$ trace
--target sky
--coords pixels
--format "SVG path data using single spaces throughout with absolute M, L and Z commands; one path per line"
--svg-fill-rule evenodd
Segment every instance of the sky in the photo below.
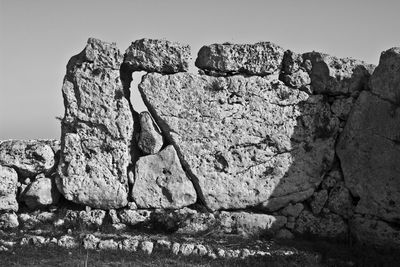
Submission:
M 0 0 L 0 139 L 17 139 L 60 138 L 60 124 L 56 117 L 63 117 L 64 111 L 61 88 L 69 58 L 79 53 L 84 47 L 89 37 L 95 37 L 108 42 L 115 42 L 122 52 L 135 40 L 143 38 L 163 38 L 191 45 L 193 61 L 190 71 L 197 72 L 193 62 L 202 45 L 225 42 L 240 43 L 253 43 L 261 41 L 271 41 L 285 48 L 298 52 L 318 51 L 341 57 L 352 57 L 377 65 L 381 51 L 400 45 L 400 0 L 338 0 L 332 1 L 318 0 L 244 1 L 204 0 L 200 1 L 180 0 L 143 1 L 123 0 Z M 144 108 L 138 96 L 136 83 L 132 89 L 132 102 L 135 109 L 140 111 Z M 140 80 L 137 76 L 134 82 Z

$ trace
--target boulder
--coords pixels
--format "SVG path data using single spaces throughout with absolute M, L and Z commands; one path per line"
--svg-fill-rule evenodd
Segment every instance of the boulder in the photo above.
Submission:
M 17 190 L 18 176 L 15 170 L 9 167 L 1 166 L 0 164 L 0 211 L 18 211 L 18 203 L 16 198 Z
M 21 199 L 30 209 L 42 208 L 51 205 L 57 204 L 60 197 L 60 193 L 57 189 L 54 179 L 42 176 L 38 176 L 33 182 L 28 185 L 22 194 Z
M 356 213 L 375 215 L 387 221 L 399 222 L 400 218 L 400 146 L 400 108 L 387 101 L 382 99 L 377 96 L 365 91 L 361 93 L 350 115 L 344 130 L 340 136 L 337 146 L 337 153 L 341 162 L 345 181 L 345 185 L 350 191 L 353 196 L 360 199 L 356 206 Z
M 284 53 L 282 68 L 283 72 L 280 78 L 289 86 L 306 91 L 310 90 L 310 92 L 321 94 L 338 95 L 350 95 L 366 88 L 370 77 L 375 66 L 361 61 L 349 58 L 340 58 L 317 52 L 312 52 L 301 54 L 297 54 L 289 50 Z
M 77 203 L 103 209 L 121 208 L 128 203 L 128 177 L 127 172 L 131 159 L 131 144 L 133 133 L 133 115 L 131 111 L 129 101 L 125 96 L 123 87 L 120 80 L 120 65 L 122 61 L 122 56 L 115 44 L 106 43 L 90 37 L 84 50 L 79 54 L 71 58 L 67 66 L 67 71 L 62 89 L 65 107 L 65 115 L 62 121 L 61 155 L 58 170 L 57 186 L 66 199 Z
M 153 120 L 149 112 L 145 111 L 140 114 L 140 131 L 138 143 L 138 146 L 145 155 L 154 154 L 160 151 L 163 145 L 163 137 L 158 127 Z
M 156 155 L 151 155 L 139 158 L 135 167 L 135 180 L 132 191 L 132 196 L 134 200 L 139 208 L 151 208 L 178 209 L 190 205 L 196 202 L 196 192 L 191 181 L 190 181 L 183 170 L 176 152 L 173 146 L 170 145 Z
M 311 195 L 322 179 L 322 174 L 330 168 L 334 154 L 334 145 L 339 123 L 337 118 L 330 112 L 330 106 L 322 96 L 310 96 L 302 91 L 287 87 L 281 82 L 272 78 L 235 76 L 231 77 L 214 77 L 184 73 L 169 75 L 152 74 L 145 75 L 139 87 L 145 102 L 164 135 L 176 149 L 185 170 L 194 184 L 199 197 L 211 210 L 226 209 L 236 209 L 262 205 L 263 210 L 276 210 L 283 207 L 289 203 L 303 200 Z
M 234 234 L 239 234 L 243 236 L 273 235 L 287 223 L 286 217 L 282 216 L 276 216 L 265 214 L 257 214 L 246 212 L 226 212 L 224 211 L 219 214 L 218 220 L 221 225 L 224 232 Z
M 188 71 L 189 65 L 189 61 L 191 58 L 190 46 L 185 44 L 181 44 L 177 42 L 171 42 L 166 40 L 150 39 L 145 38 L 133 42 L 125 52 L 124 59 L 124 68 L 128 69 L 130 72 L 137 71 L 156 72 L 169 74 Z
M 394 103 L 398 106 L 400 106 L 400 47 L 395 47 L 382 52 L 380 57 L 379 64 L 373 73 L 370 83 L 371 87 L 373 93 L 377 95 L 381 98 L 390 101 Z
M 280 69 L 283 57 L 284 50 L 276 44 L 269 42 L 260 42 L 253 44 L 232 44 L 228 43 L 220 44 L 213 44 L 204 46 L 199 50 L 195 65 L 199 68 L 207 72 L 211 71 L 221 74 L 233 74 L 240 73 L 252 75 L 259 75 L 261 76 L 278 73 Z
M 37 140 L 9 140 L 0 143 L 0 165 L 6 166 L 14 168 L 22 178 L 25 178 L 35 176 L 41 173 L 47 173 L 53 168 L 55 164 L 54 153 L 52 149 L 45 141 Z

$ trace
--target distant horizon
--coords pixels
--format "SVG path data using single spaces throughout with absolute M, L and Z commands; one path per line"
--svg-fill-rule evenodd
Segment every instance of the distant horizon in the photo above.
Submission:
M 189 72 L 197 72 L 194 61 L 201 46 L 216 43 L 254 43 L 262 41 L 270 41 L 284 48 L 300 53 L 315 51 L 342 58 L 349 56 L 377 66 L 381 52 L 396 46 L 400 46 L 400 35 L 396 34 L 400 26 L 400 19 L 397 14 L 400 9 L 400 1 L 390 0 L 377 2 L 370 0 L 338 1 L 322 3 L 317 0 L 294 1 L 286 0 L 277 2 L 256 0 L 245 3 L 241 1 L 186 1 L 182 0 L 162 1 L 130 1 L 126 0 L 112 1 L 100 0 L 72 1 L 40 0 L 0 0 L 0 35 L 2 39 L 0 43 L 0 140 L 13 139 L 60 139 L 60 125 L 56 118 L 64 115 L 64 110 L 61 89 L 67 63 L 70 58 L 82 51 L 88 38 L 93 37 L 108 42 L 115 42 L 123 54 L 131 42 L 142 38 L 163 39 L 189 44 L 192 50 L 192 59 Z M 134 108 L 140 111 L 145 109 L 134 86 L 139 82 L 139 74 L 134 74 L 131 100 Z

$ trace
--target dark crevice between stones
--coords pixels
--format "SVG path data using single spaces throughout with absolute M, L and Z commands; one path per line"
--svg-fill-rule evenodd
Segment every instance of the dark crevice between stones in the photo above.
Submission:
M 191 207 L 197 210 L 203 211 L 207 211 L 211 212 L 212 211 L 206 204 L 204 195 L 201 188 L 199 184 L 199 180 L 191 170 L 188 164 L 184 159 L 183 155 L 178 146 L 174 143 L 172 138 L 170 134 L 171 130 L 168 125 L 168 124 L 163 121 L 157 114 L 153 108 L 148 102 L 144 96 L 139 83 L 139 91 L 142 97 L 142 99 L 152 117 L 153 117 L 160 129 L 166 143 L 173 145 L 177 153 L 182 167 L 186 174 L 192 182 L 196 192 L 197 196 L 197 202 L 189 207 Z M 142 83 L 145 76 L 144 74 L 142 77 Z
M 132 79 L 132 71 L 129 70 L 128 66 L 124 63 L 122 63 L 120 69 L 120 77 L 123 88 L 124 96 L 127 99 L 132 116 L 134 125 L 133 126 L 134 131 L 132 137 L 130 148 L 131 162 L 128 167 L 127 170 L 128 177 L 134 174 L 135 165 L 137 161 L 142 154 L 139 149 L 137 141 L 137 137 L 141 131 L 140 126 L 139 113 L 135 111 L 132 104 L 130 100 L 130 96 L 131 94 L 130 90 Z M 134 177 L 132 177 L 132 181 L 128 181 L 128 200 L 132 202 L 132 191 L 133 187 Z

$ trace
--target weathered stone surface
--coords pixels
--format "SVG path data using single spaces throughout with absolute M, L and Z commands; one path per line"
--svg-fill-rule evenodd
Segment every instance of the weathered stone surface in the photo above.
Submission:
M 149 112 L 145 111 L 140 114 L 140 133 L 138 142 L 138 146 L 145 155 L 154 154 L 160 151 L 163 145 L 163 138 L 161 133 L 152 118 Z
M 353 200 L 348 189 L 345 186 L 343 182 L 340 182 L 330 191 L 327 206 L 331 211 L 344 217 L 345 218 L 347 218 L 351 216 L 353 212 Z
M 349 95 L 364 89 L 367 85 L 374 66 L 355 59 L 347 58 L 340 58 L 317 52 L 311 52 L 300 55 L 289 50 L 285 52 L 282 66 L 283 72 L 280 79 L 289 86 L 306 91 L 310 90 L 310 92 L 334 95 Z
M 60 193 L 57 189 L 54 179 L 42 176 L 38 176 L 33 182 L 29 184 L 22 194 L 21 199 L 30 209 L 41 208 L 50 205 L 57 204 L 60 197 Z
M 241 73 L 253 75 L 265 75 L 278 73 L 280 69 L 283 57 L 284 50 L 280 47 L 270 42 L 261 42 L 253 44 L 231 44 L 227 43 L 221 44 L 215 44 L 204 46 L 199 51 L 195 64 L 197 67 L 206 71 L 215 71 L 224 74 L 230 74 Z
M 281 211 L 281 214 L 285 216 L 290 216 L 295 218 L 298 217 L 298 216 L 304 208 L 304 205 L 301 203 L 297 203 L 293 205 L 291 204 L 290 204 Z
M 65 77 L 62 91 L 65 105 L 65 115 L 62 122 L 62 143 L 60 164 L 58 170 L 59 178 L 57 182 L 57 186 L 66 199 L 82 204 L 97 208 L 107 209 L 124 207 L 127 203 L 128 187 L 127 168 L 131 160 L 130 148 L 133 132 L 133 118 L 128 101 L 125 97 L 119 76 L 119 72 L 122 57 L 115 45 L 91 38 L 82 52 L 71 58 L 67 66 L 67 73 Z
M 299 216 L 296 221 L 295 232 L 301 234 L 309 234 L 321 237 L 333 238 L 337 238 L 341 239 L 346 237 L 348 230 L 348 226 L 340 216 L 335 214 L 326 214 L 317 217 L 307 210 L 303 210 L 303 211 Z
M 359 97 L 350 115 L 345 128 L 340 137 L 337 147 L 337 153 L 340 159 L 346 186 L 351 192 L 353 196 L 361 198 L 356 207 L 356 212 L 364 214 L 369 214 L 378 216 L 388 221 L 400 221 L 400 151 L 399 147 L 400 139 L 400 108 L 368 92 L 362 92 Z
M 355 216 L 350 222 L 350 226 L 351 232 L 359 242 L 366 244 L 374 244 L 383 247 L 391 247 L 400 248 L 400 231 L 398 227 L 393 227 L 387 223 L 383 221 L 371 219 L 364 218 L 360 216 Z
M 0 164 L 0 211 L 18 211 L 18 203 L 16 198 L 17 190 L 18 176 L 15 170 L 9 167 L 1 166 Z
M 322 179 L 321 173 L 329 169 L 333 159 L 334 151 L 333 146 L 338 127 L 338 119 L 332 115 L 329 104 L 325 102 L 322 96 L 311 96 L 298 90 L 284 86 L 280 81 L 256 76 L 250 77 L 235 76 L 226 78 L 182 73 L 171 75 L 161 75 L 153 73 L 145 76 L 139 87 L 145 102 L 164 134 L 175 147 L 182 162 L 194 184 L 199 195 L 208 207 L 214 210 L 255 206 L 265 203 L 264 208 L 268 209 L 274 199 L 281 199 L 272 206 L 276 210 L 299 198 L 299 194 L 309 196 Z
M 155 155 L 151 155 L 139 158 L 135 167 L 135 182 L 132 191 L 132 196 L 139 208 L 153 208 L 176 209 L 195 203 L 197 198 L 195 190 L 192 183 L 188 178 L 183 170 L 176 152 L 173 146 L 170 145 Z
M 354 98 L 350 97 L 346 98 L 339 98 L 334 101 L 331 106 L 331 109 L 334 114 L 339 118 L 342 120 L 347 120 L 349 114 L 353 106 L 354 100 Z
M 325 206 L 325 204 L 328 199 L 328 194 L 327 190 L 320 190 L 322 191 L 315 192 L 311 199 L 310 200 L 310 205 L 311 209 L 314 214 L 319 214 L 324 206 Z
M 118 211 L 118 216 L 121 222 L 129 226 L 134 226 L 139 224 L 144 223 L 150 222 L 152 212 L 147 210 L 135 210 L 123 209 Z
M 0 215 L 0 229 L 8 229 L 15 228 L 19 226 L 18 217 L 14 212 L 10 213 L 4 213 Z
M 371 87 L 373 93 L 379 95 L 383 99 L 388 100 L 400 106 L 400 47 L 395 47 L 382 52 L 380 59 L 379 64 L 372 75 L 370 83 Z
M 221 212 L 219 216 L 220 223 L 223 229 L 226 233 L 230 233 L 239 234 L 245 236 L 254 236 L 266 234 L 273 235 L 281 228 L 286 224 L 286 217 L 282 216 L 275 216 L 264 214 L 256 214 L 245 212 Z
M 0 143 L 0 164 L 4 166 L 13 167 L 23 178 L 35 176 L 41 173 L 46 173 L 52 169 L 55 164 L 54 153 L 51 147 L 47 145 L 45 141 L 35 140 L 10 140 Z
M 124 63 L 131 72 L 136 71 L 156 72 L 169 74 L 188 71 L 191 55 L 190 46 L 185 44 L 181 44 L 177 42 L 172 42 L 164 40 L 150 39 L 145 39 L 134 41 L 126 51 L 124 57 Z
M 153 252 L 154 244 L 153 242 L 149 241 L 144 241 L 140 243 L 140 247 L 141 251 L 142 251 L 147 254 L 149 255 Z

